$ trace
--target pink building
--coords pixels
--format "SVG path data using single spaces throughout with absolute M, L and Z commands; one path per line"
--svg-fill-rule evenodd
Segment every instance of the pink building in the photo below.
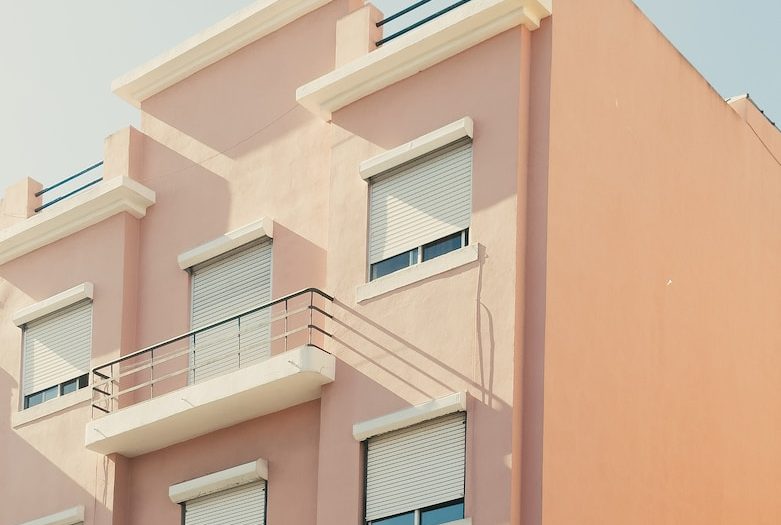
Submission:
M 358 525 L 773 524 L 781 523 L 781 355 L 778 351 L 781 286 L 775 255 L 781 245 L 781 135 L 746 96 L 724 101 L 628 0 L 467 0 L 398 35 L 375 8 L 358 0 L 261 0 L 116 81 L 112 90 L 141 111 L 141 129 L 124 129 L 107 138 L 103 164 L 56 189 L 68 197 L 55 201 L 31 178 L 6 189 L 0 212 L 0 525 L 171 525 L 180 524 Z

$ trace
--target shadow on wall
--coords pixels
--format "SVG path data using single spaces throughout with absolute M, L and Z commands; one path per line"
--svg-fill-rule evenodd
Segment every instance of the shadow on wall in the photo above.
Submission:
M 112 524 L 111 513 L 107 506 L 110 497 L 105 482 L 112 467 L 110 458 L 89 453 L 94 460 L 88 468 L 90 472 L 94 472 L 94 486 L 98 487 L 98 498 L 94 497 L 64 472 L 62 468 L 48 459 L 46 450 L 37 450 L 21 434 L 30 435 L 30 441 L 47 443 L 55 453 L 62 448 L 52 434 L 53 425 L 45 425 L 47 429 L 37 428 L 33 422 L 14 431 L 11 427 L 11 391 L 19 387 L 17 383 L 5 370 L 0 369 L 0 399 L 9 401 L 0 404 L 0 427 L 3 433 L 0 449 L 0 485 L 2 489 L 3 503 L 0 507 L 0 525 L 16 525 L 82 504 L 85 508 L 86 522 L 104 525 Z M 73 458 L 62 456 L 63 462 L 72 462 Z M 85 410 L 81 410 L 85 414 L 89 413 Z
M 308 112 L 297 104 L 295 94 L 298 87 L 326 73 L 333 68 L 335 43 L 335 23 L 348 9 L 346 0 L 339 0 L 328 4 L 247 46 L 227 57 L 143 102 L 141 111 L 216 151 L 221 152 L 235 160 L 280 134 L 278 129 L 268 134 L 263 132 L 273 124 L 288 125 L 291 112 L 296 126 L 302 115 L 307 120 L 314 119 Z

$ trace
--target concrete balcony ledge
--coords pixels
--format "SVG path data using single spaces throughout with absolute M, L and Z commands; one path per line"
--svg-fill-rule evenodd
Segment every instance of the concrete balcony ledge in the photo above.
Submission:
M 227 427 L 320 398 L 322 385 L 332 382 L 335 377 L 335 357 L 321 350 L 307 345 L 276 355 L 263 362 L 119 410 L 86 424 L 85 448 L 104 454 L 118 453 L 128 457 L 135 457 Z
M 514 27 L 522 24 L 531 30 L 538 29 L 541 20 L 552 13 L 551 0 L 473 0 L 434 20 L 429 22 L 303 86 L 298 88 L 296 96 L 299 103 L 325 120 L 330 120 L 332 113 L 364 97 L 413 75 Z
M 154 191 L 127 177 L 114 177 L 102 181 L 91 188 L 80 193 L 12 226 L 0 231 L 0 265 L 66 237 L 122 212 L 126 212 L 137 218 L 143 218 L 147 208 L 155 203 L 156 196 Z

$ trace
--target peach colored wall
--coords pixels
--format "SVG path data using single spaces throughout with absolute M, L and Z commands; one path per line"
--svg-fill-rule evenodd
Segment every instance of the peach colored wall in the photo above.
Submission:
M 628 0 L 557 0 L 553 28 L 547 250 L 547 314 L 545 332 L 545 402 L 542 524 L 769 524 L 781 522 L 781 467 L 779 386 L 781 382 L 778 323 L 781 312 L 781 291 L 777 255 L 781 242 L 781 167 L 741 119 Z
M 467 481 L 466 513 L 481 525 L 499 525 L 509 521 L 511 423 L 516 209 L 521 29 L 507 32 L 449 60 L 354 103 L 334 114 L 328 254 L 328 284 L 337 299 L 333 344 L 328 347 L 338 357 L 337 380 L 325 388 L 322 401 L 318 504 L 318 524 L 359 523 L 362 518 L 362 473 L 361 446 L 351 435 L 352 424 L 459 390 L 469 390 Z M 379 152 L 396 146 L 465 116 L 471 116 L 475 123 L 472 221 L 469 240 L 481 245 L 479 261 L 357 305 L 355 301 L 355 287 L 365 282 L 368 186 L 358 173 L 359 162 Z
M 262 458 L 268 461 L 269 468 L 267 517 L 269 523 L 290 523 L 315 524 L 316 508 L 319 418 L 319 401 L 314 401 L 260 418 L 133 459 L 128 462 L 128 482 L 119 489 L 125 491 L 130 502 L 125 523 L 129 525 L 164 524 L 180 524 L 181 507 L 169 500 L 168 489 L 172 485 Z
M 90 524 L 111 524 L 112 492 L 103 490 L 106 480 L 113 477 L 113 461 L 84 449 L 84 428 L 92 413 L 88 403 L 25 424 L 15 429 L 11 428 L 11 415 L 20 407 L 21 330 L 11 323 L 12 314 L 20 308 L 41 300 L 86 281 L 94 283 L 93 320 L 93 364 L 118 356 L 128 342 L 134 311 L 133 287 L 132 252 L 137 219 L 122 214 L 0 266 L 0 290 L 4 307 L 0 311 L 0 391 L 0 473 L 3 505 L 0 505 L 0 525 L 13 525 L 81 504 L 85 505 Z

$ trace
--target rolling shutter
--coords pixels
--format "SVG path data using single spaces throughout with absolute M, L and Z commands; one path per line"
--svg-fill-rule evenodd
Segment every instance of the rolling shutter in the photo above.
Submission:
M 271 298 L 272 244 L 269 239 L 237 249 L 192 268 L 192 311 L 191 324 L 194 329 L 225 319 L 269 302 Z M 268 358 L 270 350 L 270 311 L 264 310 L 195 335 L 191 351 L 193 371 L 191 382 L 202 381 Z
M 90 368 L 92 324 L 92 301 L 85 300 L 26 324 L 24 331 L 23 395 L 26 396 L 76 378 L 88 373 Z
M 391 170 L 372 179 L 370 188 L 369 223 L 369 263 L 373 264 L 468 228 L 470 224 L 472 192 L 472 142 L 469 138 L 460 140 Z
M 185 502 L 185 525 L 264 525 L 266 513 L 266 481 L 262 481 L 243 485 Z
M 367 457 L 366 520 L 369 521 L 418 509 L 464 497 L 465 465 L 465 413 L 459 412 L 404 429 L 373 437 L 368 440 Z

